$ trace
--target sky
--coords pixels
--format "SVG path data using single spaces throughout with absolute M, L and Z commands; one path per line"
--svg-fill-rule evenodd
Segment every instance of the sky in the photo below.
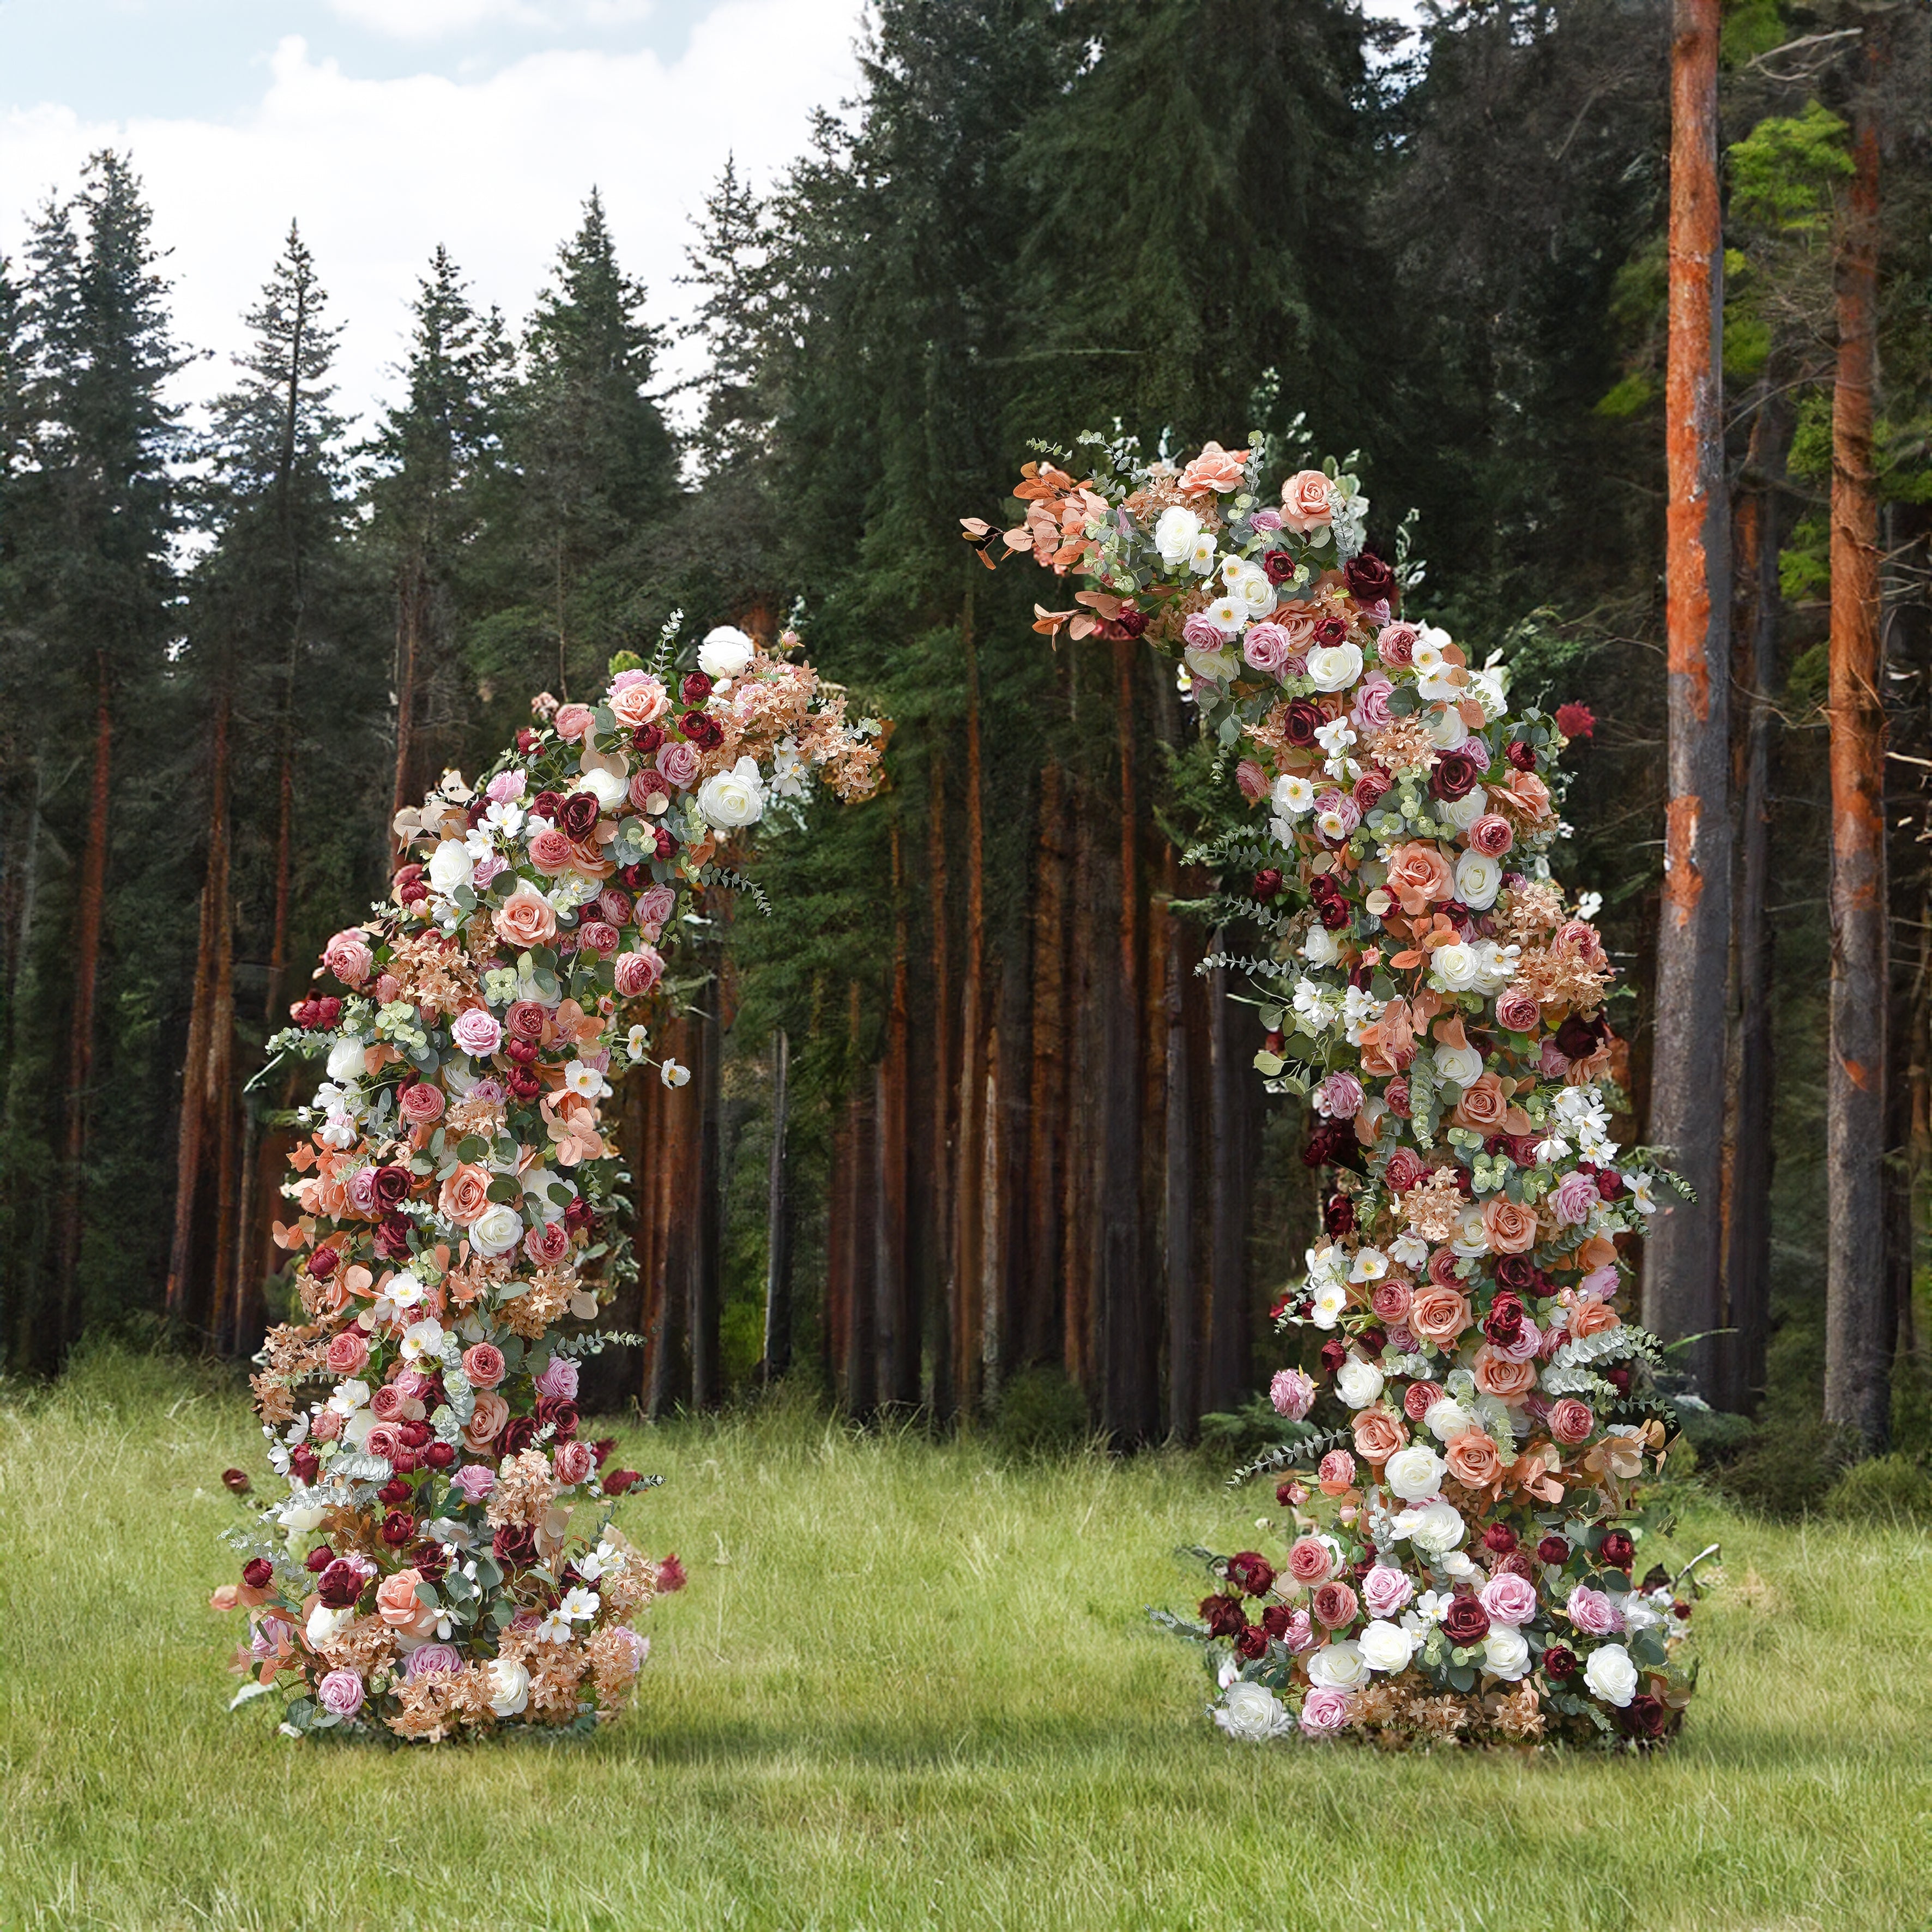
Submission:
M 242 321 L 296 220 L 345 330 L 338 355 L 338 406 L 364 417 L 394 388 L 416 284 L 434 245 L 447 246 L 481 302 L 523 317 L 593 184 L 602 190 L 622 263 L 648 286 L 651 319 L 667 322 L 686 307 L 688 292 L 676 287 L 693 216 L 730 155 L 762 188 L 806 148 L 812 110 L 854 94 L 863 0 L 0 0 L 0 255 L 16 253 L 33 211 L 74 189 L 88 154 L 108 146 L 126 154 L 146 183 L 182 340 L 210 354 L 179 378 L 184 400 L 202 400 L 227 385 Z

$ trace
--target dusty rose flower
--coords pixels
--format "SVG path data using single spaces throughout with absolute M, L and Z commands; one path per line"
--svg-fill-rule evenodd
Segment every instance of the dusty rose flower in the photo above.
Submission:
M 1450 1344 L 1472 1324 L 1472 1316 L 1467 1296 L 1460 1289 L 1432 1284 L 1418 1290 L 1412 1300 L 1408 1324 L 1422 1338 L 1440 1347 Z
M 1310 1607 L 1313 1618 L 1331 1630 L 1345 1628 L 1354 1621 L 1358 1612 L 1358 1600 L 1353 1588 L 1338 1580 L 1330 1580 L 1318 1586 L 1310 1600 Z
M 1277 1412 L 1292 1420 L 1304 1420 L 1312 1405 L 1317 1391 L 1316 1384 L 1305 1372 L 1296 1368 L 1278 1371 L 1270 1381 L 1270 1402 Z
M 462 1357 L 463 1371 L 474 1389 L 487 1391 L 497 1388 L 503 1379 L 507 1368 L 502 1350 L 489 1342 L 478 1342 L 465 1349 Z
M 1394 848 L 1388 868 L 1387 889 L 1396 896 L 1405 912 L 1412 916 L 1426 912 L 1432 904 L 1444 902 L 1454 895 L 1454 868 L 1439 847 L 1426 842 L 1414 842 Z
M 1415 626 L 1398 621 L 1384 626 L 1377 634 L 1376 652 L 1382 664 L 1390 668 L 1406 668 L 1412 663 L 1414 648 L 1420 637 Z
M 1565 1604 L 1565 1612 L 1575 1628 L 1590 1636 L 1601 1636 L 1610 1635 L 1622 1629 L 1622 1618 L 1608 1595 L 1580 1583 L 1574 1587 Z
M 535 1000 L 520 1000 L 511 1006 L 506 1016 L 506 1030 L 511 1037 L 527 1044 L 538 1044 L 543 1039 L 548 1021 L 548 1009 Z
M 500 1024 L 484 1006 L 468 1007 L 458 1015 L 452 1024 L 452 1042 L 466 1054 L 473 1058 L 484 1058 L 496 1052 L 503 1036 Z
M 1371 674 L 1356 690 L 1352 714 L 1358 730 L 1370 734 L 1386 729 L 1393 721 L 1388 701 L 1394 688 L 1392 681 L 1378 674 Z
M 1520 1402 L 1537 1386 L 1533 1344 L 1528 1358 L 1515 1358 L 1486 1342 L 1478 1352 L 1473 1365 L 1477 1385 L 1483 1392 L 1508 1402 Z
M 1375 1284 L 1370 1292 L 1370 1303 L 1375 1314 L 1385 1323 L 1399 1323 L 1405 1318 L 1410 1306 L 1413 1292 L 1410 1284 L 1401 1277 L 1393 1276 Z
M 596 1460 L 590 1444 L 574 1440 L 560 1444 L 554 1453 L 554 1462 L 557 1482 L 562 1486 L 572 1486 L 584 1480 L 593 1472 Z
M 655 722 L 668 710 L 670 700 L 664 687 L 658 680 L 646 674 L 638 674 L 620 689 L 614 687 L 609 699 L 610 707 L 618 724 L 625 730 L 634 730 Z
M 339 1332 L 331 1338 L 326 1351 L 325 1362 L 329 1372 L 338 1377 L 350 1377 L 357 1374 L 368 1363 L 370 1352 L 368 1340 L 358 1328 L 350 1328 Z
M 578 704 L 566 704 L 559 706 L 552 724 L 559 737 L 566 742 L 574 742 L 586 738 L 593 724 L 593 715 L 589 706 Z
M 534 1266 L 551 1265 L 562 1259 L 570 1250 L 569 1230 L 562 1221 L 542 1222 L 524 1234 L 523 1246 L 525 1253 Z
M 378 1586 L 376 1594 L 376 1612 L 385 1624 L 410 1634 L 423 1634 L 434 1624 L 436 1613 L 415 1595 L 417 1586 L 423 1581 L 420 1571 L 413 1567 L 399 1570 L 386 1578 Z
M 578 1363 L 566 1355 L 554 1355 L 535 1381 L 535 1387 L 540 1395 L 568 1400 L 574 1399 L 578 1393 L 580 1373 Z
M 1551 1208 L 1558 1221 L 1568 1226 L 1586 1222 L 1600 1198 L 1594 1176 L 1574 1170 L 1564 1176 L 1550 1197 Z
M 1514 830 L 1508 820 L 1497 814 L 1484 814 L 1476 819 L 1465 836 L 1470 848 L 1490 857 L 1501 857 L 1510 850 L 1514 843 Z
M 614 968 L 614 987 L 620 997 L 628 998 L 640 997 L 650 992 L 660 980 L 664 968 L 664 960 L 654 946 L 646 946 L 619 956 Z
M 1492 1252 L 1505 1255 L 1526 1252 L 1535 1246 L 1538 1232 L 1537 1217 L 1534 1211 L 1503 1196 L 1495 1196 L 1484 1203 L 1481 1216 L 1489 1245 Z
M 477 1394 L 471 1420 L 463 1431 L 464 1443 L 472 1453 L 482 1454 L 502 1432 L 509 1420 L 508 1405 L 503 1397 L 494 1391 L 485 1391 Z
M 1362 1596 L 1372 1618 L 1390 1619 L 1412 1599 L 1415 1592 L 1412 1581 L 1402 1570 L 1378 1563 L 1370 1570 L 1363 1581 Z
M 1327 1580 L 1333 1569 L 1333 1555 L 1327 1544 L 1313 1536 L 1302 1536 L 1290 1546 L 1287 1557 L 1287 1572 L 1294 1581 L 1305 1586 L 1316 1585 Z
M 1565 1396 L 1556 1402 L 1550 1412 L 1547 1423 L 1553 1440 L 1567 1447 L 1576 1447 L 1587 1440 L 1595 1426 L 1594 1412 L 1586 1403 L 1574 1397 Z
M 1406 1193 L 1421 1184 L 1429 1172 L 1418 1154 L 1408 1148 L 1399 1148 L 1392 1154 L 1384 1171 L 1384 1179 L 1393 1192 Z
M 1431 1382 L 1412 1383 L 1403 1394 L 1404 1413 L 1413 1421 L 1421 1421 L 1433 1403 L 1442 1400 L 1445 1392 L 1442 1385 Z
M 377 1388 L 369 1402 L 371 1412 L 379 1422 L 393 1422 L 404 1419 L 407 1400 L 396 1384 L 390 1383 Z
M 322 1707 L 340 1720 L 352 1717 L 361 1709 L 365 1696 L 362 1677 L 353 1671 L 338 1669 L 327 1672 L 316 1684 L 316 1700 Z
M 1540 1007 L 1534 995 L 1524 990 L 1512 989 L 1498 997 L 1496 1010 L 1498 1024 L 1510 1030 L 1521 1034 L 1532 1033 L 1540 1023 Z
M 508 944 L 520 950 L 543 944 L 555 936 L 556 928 L 556 915 L 547 901 L 529 886 L 521 884 L 494 915 L 493 923 L 498 937 Z
M 1499 1130 L 1511 1103 L 1510 1097 L 1504 1092 L 1498 1074 L 1487 1070 L 1463 1090 L 1453 1114 L 1457 1124 L 1486 1134 Z
M 368 979 L 374 964 L 373 952 L 360 928 L 347 928 L 337 933 L 328 941 L 322 956 L 323 966 L 341 982 L 352 988 L 360 988 Z
M 462 1493 L 466 1502 L 472 1505 L 482 1501 L 494 1488 L 496 1479 L 494 1471 L 484 1463 L 466 1464 L 455 1472 L 451 1480 L 453 1486 Z
M 1407 1432 L 1401 1424 L 1385 1410 L 1374 1407 L 1358 1412 L 1354 1420 L 1353 1432 L 1356 1452 L 1372 1464 L 1381 1464 L 1407 1442 Z
M 1333 520 L 1334 509 L 1330 480 L 1319 470 L 1303 470 L 1290 477 L 1282 487 L 1282 521 L 1284 526 L 1300 536 L 1329 526 Z
M 1354 1458 L 1347 1450 L 1336 1449 L 1324 1456 L 1318 1468 L 1318 1480 L 1323 1492 L 1331 1496 L 1342 1495 L 1354 1483 L 1356 1472 Z
M 1517 1627 L 1530 1622 L 1537 1613 L 1538 1603 L 1534 1588 L 1520 1575 L 1504 1570 L 1492 1578 L 1480 1592 L 1480 1600 L 1492 1623 Z
M 1294 644 L 1288 631 L 1278 622 L 1264 621 L 1251 625 L 1243 639 L 1243 657 L 1250 668 L 1280 679 L 1294 652 Z
M 657 755 L 657 768 L 669 786 L 676 790 L 688 789 L 697 779 L 700 766 L 700 754 L 694 745 L 676 741 L 662 747 Z
M 538 831 L 530 840 L 527 849 L 530 862 L 536 868 L 548 877 L 556 877 L 571 869 L 574 862 L 574 848 L 567 833 L 553 826 Z
M 429 1124 L 441 1117 L 446 1107 L 442 1089 L 427 1081 L 417 1081 L 403 1088 L 398 1096 L 398 1110 L 403 1119 L 413 1126 Z

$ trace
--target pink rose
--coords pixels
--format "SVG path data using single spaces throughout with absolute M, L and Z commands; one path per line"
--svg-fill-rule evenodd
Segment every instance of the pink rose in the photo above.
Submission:
M 500 1349 L 489 1342 L 478 1342 L 466 1349 L 462 1358 L 464 1373 L 474 1389 L 482 1390 L 494 1389 L 500 1384 L 506 1370 L 506 1360 Z
M 569 704 L 560 706 L 554 720 L 554 728 L 560 738 L 568 742 L 586 738 L 593 722 L 593 714 L 589 707 L 580 704 Z
M 1250 520 L 1253 530 L 1265 533 L 1278 530 L 1282 524 L 1280 513 L 1271 508 L 1262 508 L 1254 512 Z
M 555 936 L 556 928 L 555 913 L 547 901 L 530 886 L 521 884 L 494 916 L 493 925 L 499 938 L 519 950 L 544 943 Z
M 398 1098 L 398 1110 L 403 1119 L 413 1126 L 428 1125 L 441 1117 L 446 1106 L 442 1089 L 428 1082 L 418 1080 L 400 1090 Z
M 1393 1192 L 1406 1193 L 1420 1184 L 1429 1171 L 1418 1154 L 1408 1148 L 1399 1148 L 1392 1154 L 1384 1171 L 1384 1182 Z
M 341 1334 L 328 1336 L 328 1352 L 322 1358 L 328 1366 L 329 1376 L 356 1376 L 369 1361 L 369 1338 L 359 1329 L 342 1329 Z
M 394 1465 L 404 1447 L 399 1426 L 394 1423 L 379 1421 L 371 1427 L 364 1439 L 364 1448 L 368 1454 Z
M 1287 631 L 1277 623 L 1264 621 L 1251 625 L 1243 640 L 1243 657 L 1250 667 L 1277 678 L 1282 677 L 1285 665 L 1294 651 L 1294 643 Z
M 1286 1566 L 1290 1576 L 1297 1582 L 1306 1586 L 1326 1581 L 1333 1570 L 1333 1555 L 1327 1544 L 1313 1536 L 1302 1536 L 1290 1546 Z
M 594 1456 L 590 1445 L 579 1440 L 571 1440 L 556 1447 L 553 1460 L 558 1484 L 568 1488 L 584 1481 L 596 1466 Z
M 1334 513 L 1330 482 L 1322 472 L 1304 470 L 1289 478 L 1282 488 L 1282 524 L 1290 530 L 1303 536 L 1318 529 L 1325 529 L 1331 524 Z
M 360 929 L 350 928 L 336 933 L 327 943 L 321 958 L 325 968 L 345 986 L 358 988 L 365 982 L 374 965 L 373 953 Z
M 333 1441 L 339 1436 L 343 1426 L 343 1418 L 333 1410 L 322 1408 L 311 1418 L 309 1432 L 311 1439 L 322 1442 Z
M 423 1581 L 420 1571 L 412 1567 L 397 1571 L 379 1584 L 376 1594 L 376 1611 L 385 1624 L 410 1634 L 424 1634 L 434 1627 L 437 1613 L 416 1595 L 416 1587 Z
M 1339 1070 L 1329 1075 L 1316 1089 L 1314 1097 L 1317 1111 L 1334 1119 L 1352 1119 L 1357 1114 L 1363 1104 L 1364 1094 L 1359 1081 L 1352 1073 Z
M 472 874 L 472 885 L 479 892 L 508 868 L 508 862 L 497 854 L 491 853 L 476 862 Z
M 1379 1562 L 1370 1570 L 1362 1582 L 1363 1599 L 1372 1619 L 1390 1619 L 1412 1599 L 1414 1594 L 1413 1582 L 1402 1570 Z
M 370 1406 L 372 1414 L 380 1423 L 390 1423 L 404 1420 L 406 1399 L 395 1384 L 390 1383 L 377 1388 L 370 1400 Z
M 1412 664 L 1414 648 L 1420 637 L 1415 626 L 1399 622 L 1386 626 L 1377 634 L 1376 652 L 1383 665 L 1391 668 L 1406 668 Z
M 1384 772 L 1372 770 L 1363 772 L 1357 779 L 1352 788 L 1352 794 L 1358 805 L 1364 813 L 1372 809 L 1392 788 L 1393 781 Z
M 638 898 L 634 914 L 639 927 L 648 933 L 662 928 L 674 910 L 676 902 L 675 888 L 660 883 L 648 887 Z
M 1267 775 L 1261 766 L 1252 759 L 1242 759 L 1238 764 L 1235 773 L 1238 786 L 1246 802 L 1251 806 L 1258 802 L 1268 794 L 1270 786 Z
M 1346 1726 L 1348 1716 L 1348 1699 L 1346 1692 L 1332 1688 L 1311 1688 L 1304 1700 L 1299 1721 L 1303 1733 L 1310 1738 L 1329 1737 Z
M 1485 814 L 1474 820 L 1466 836 L 1470 848 L 1490 857 L 1502 857 L 1513 848 L 1514 830 L 1508 819 L 1496 814 Z
M 1276 1372 L 1271 1380 L 1270 1391 L 1270 1402 L 1277 1412 L 1288 1419 L 1298 1421 L 1306 1418 L 1318 1392 L 1314 1381 L 1300 1369 L 1286 1369 Z
M 1565 1605 L 1566 1613 L 1575 1628 L 1587 1634 L 1600 1637 L 1610 1635 L 1622 1628 L 1622 1620 L 1607 1595 L 1579 1583 L 1573 1588 Z
M 1593 1177 L 1574 1170 L 1563 1177 L 1550 1197 L 1551 1205 L 1558 1222 L 1572 1226 L 1586 1222 L 1600 1198 Z
M 375 1168 L 364 1166 L 350 1176 L 345 1190 L 348 1206 L 357 1214 L 376 1218 L 381 1212 L 376 1191 Z
M 1388 702 L 1394 687 L 1390 680 L 1378 674 L 1370 674 L 1357 688 L 1352 716 L 1358 730 L 1366 733 L 1378 732 L 1387 728 L 1394 720 Z
M 451 1028 L 453 1042 L 472 1058 L 483 1058 L 495 1053 L 502 1041 L 502 1028 L 495 1018 L 483 1006 L 472 1006 L 458 1014 Z
M 626 998 L 638 998 L 650 992 L 661 980 L 665 962 L 655 947 L 647 945 L 620 956 L 615 962 L 614 983 L 618 996 Z
M 1227 643 L 1228 637 L 1202 612 L 1190 614 L 1182 626 L 1183 639 L 1187 647 L 1206 652 L 1217 650 Z
M 578 1393 L 579 1378 L 578 1363 L 567 1356 L 554 1356 L 542 1372 L 536 1378 L 535 1385 L 538 1394 L 574 1401 Z
M 632 901 L 626 892 L 615 887 L 607 887 L 594 903 L 596 916 L 620 928 L 628 923 L 632 912 Z
M 484 1463 L 471 1463 L 458 1468 L 452 1478 L 452 1486 L 460 1490 L 468 1503 L 473 1505 L 482 1502 L 494 1490 L 496 1480 L 494 1471 Z
M 1356 1471 L 1354 1459 L 1348 1450 L 1337 1449 L 1330 1451 L 1322 1458 L 1318 1468 L 1318 1479 L 1324 1494 L 1336 1496 L 1348 1490 L 1354 1483 Z
M 658 680 L 645 673 L 626 673 L 614 683 L 609 698 L 610 707 L 620 727 L 632 730 L 655 722 L 668 710 L 670 701 L 664 687 Z
M 1519 1574 L 1504 1570 L 1495 1576 L 1480 1592 L 1480 1600 L 1492 1623 L 1516 1627 L 1528 1622 L 1535 1616 L 1538 1607 L 1536 1593 L 1532 1584 Z
M 1340 837 L 1345 838 L 1360 824 L 1361 810 L 1352 795 L 1332 790 L 1318 796 L 1314 805 L 1317 814 L 1334 812 L 1341 824 Z
M 1360 1609 L 1356 1592 L 1350 1586 L 1338 1580 L 1330 1580 L 1319 1586 L 1314 1592 L 1310 1605 L 1315 1619 L 1331 1631 L 1346 1628 L 1354 1621 Z
M 1371 1290 L 1370 1301 L 1375 1314 L 1385 1323 L 1399 1323 L 1406 1316 L 1412 1297 L 1409 1282 L 1393 1276 L 1376 1283 Z
M 512 803 L 521 799 L 526 790 L 526 776 L 521 771 L 500 772 L 490 779 L 486 788 L 485 796 L 490 802 L 500 804 Z
M 410 1653 L 405 1665 L 406 1678 L 412 1681 L 430 1676 L 454 1674 L 463 1668 L 462 1656 L 453 1644 L 438 1641 L 424 1643 Z
M 579 949 L 595 953 L 600 957 L 607 957 L 615 952 L 620 943 L 620 935 L 616 928 L 605 920 L 593 919 L 583 921 L 578 929 Z
M 1498 997 L 1495 1010 L 1498 1024 L 1511 1031 L 1523 1034 L 1532 1032 L 1540 1022 L 1540 1007 L 1534 995 L 1526 990 L 1512 989 Z
M 394 1377 L 392 1384 L 406 1401 L 419 1401 L 427 1396 L 431 1387 L 430 1379 L 414 1368 L 406 1366 L 399 1370 Z
M 1570 1059 L 1557 1048 L 1553 1040 L 1546 1039 L 1542 1042 L 1539 1060 L 1539 1070 L 1545 1077 L 1561 1081 L 1568 1075 L 1570 1064 Z
M 657 767 L 668 785 L 676 790 L 688 789 L 698 778 L 700 764 L 700 754 L 694 746 L 686 742 L 678 741 L 667 744 L 659 749 L 656 759 Z
M 668 783 L 655 767 L 647 767 L 632 775 L 626 791 L 629 802 L 637 812 L 649 814 L 663 809 L 668 799 Z
M 1548 1424 L 1552 1438 L 1567 1447 L 1578 1446 L 1587 1440 L 1595 1426 L 1595 1419 L 1591 1407 L 1577 1398 L 1566 1396 L 1555 1402 L 1549 1413 Z
M 524 1240 L 524 1251 L 534 1267 L 550 1266 L 562 1260 L 571 1246 L 568 1228 L 561 1221 L 542 1222 L 529 1231 Z
M 333 1670 L 325 1675 L 316 1685 L 316 1700 L 322 1707 L 340 1720 L 352 1718 L 360 1710 L 364 1699 L 364 1684 L 358 1673 L 346 1670 Z
M 548 877 L 555 877 L 572 868 L 575 850 L 568 836 L 557 827 L 540 830 L 529 841 L 528 851 L 532 866 Z

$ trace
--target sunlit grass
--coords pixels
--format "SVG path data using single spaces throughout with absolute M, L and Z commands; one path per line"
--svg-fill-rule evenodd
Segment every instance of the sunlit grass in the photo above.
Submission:
M 1226 1492 L 1208 1466 L 1182 1456 L 1008 1463 L 981 1444 L 859 1436 L 798 1411 L 626 1432 L 625 1460 L 668 1479 L 626 1509 L 640 1540 L 686 1558 L 692 1587 L 657 1607 L 640 1708 L 590 1743 L 398 1751 L 291 1743 L 262 1705 L 227 1714 L 229 1624 L 204 1607 L 225 1566 L 224 1466 L 259 1467 L 259 1438 L 241 1400 L 165 1363 L 103 1355 L 55 1391 L 0 1408 L 0 1925 L 303 1929 L 491 1928 L 1900 1928 L 1928 1923 L 1932 1823 L 1932 1563 L 1906 1530 L 1775 1528 L 1694 1511 L 1681 1542 L 1724 1539 L 1729 1582 L 1700 1612 L 1706 1680 L 1683 1742 L 1659 1760 L 1490 1754 L 1391 1759 L 1346 1747 L 1235 1748 L 1202 1720 L 1206 1686 L 1190 1651 L 1148 1628 L 1141 1610 L 1199 1593 L 1170 1552 L 1195 1540 L 1238 1546 L 1266 1493 Z

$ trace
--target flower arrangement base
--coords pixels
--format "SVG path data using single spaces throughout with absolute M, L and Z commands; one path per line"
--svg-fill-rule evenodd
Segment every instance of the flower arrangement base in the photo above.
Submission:
M 1595 896 L 1572 898 L 1552 874 L 1568 745 L 1595 729 L 1588 708 L 1513 704 L 1507 666 L 1402 614 L 1408 562 L 1367 549 L 1368 501 L 1335 461 L 1263 488 L 1264 442 L 1147 463 L 1132 440 L 1085 437 L 1098 466 L 1083 479 L 1049 460 L 1026 466 L 1016 527 L 964 522 L 989 566 L 996 544 L 1088 585 L 1036 628 L 1112 641 L 1140 638 L 1177 659 L 1180 686 L 1238 788 L 1248 818 L 1189 857 L 1222 876 L 1216 923 L 1258 934 L 1245 960 L 1268 1037 L 1255 1064 L 1270 1090 L 1310 1101 L 1306 1162 L 1321 1174 L 1322 1230 L 1274 1314 L 1305 1362 L 1276 1376 L 1271 1395 L 1288 1439 L 1262 1466 L 1280 1475 L 1280 1550 L 1208 1558 L 1217 1585 L 1193 1619 L 1163 1619 L 1206 1646 L 1221 1727 L 1239 1738 L 1361 1736 L 1383 1745 L 1572 1741 L 1649 1746 L 1674 1734 L 1695 1684 L 1688 1628 L 1696 1577 L 1644 1565 L 1639 1549 L 1662 1526 L 1640 1494 L 1668 1453 L 1658 1342 L 1624 1318 L 1630 1252 L 1672 1178 L 1648 1149 L 1621 1150 L 1611 1136 L 1625 1052 L 1604 1012 L 1614 972 L 1594 924 Z

